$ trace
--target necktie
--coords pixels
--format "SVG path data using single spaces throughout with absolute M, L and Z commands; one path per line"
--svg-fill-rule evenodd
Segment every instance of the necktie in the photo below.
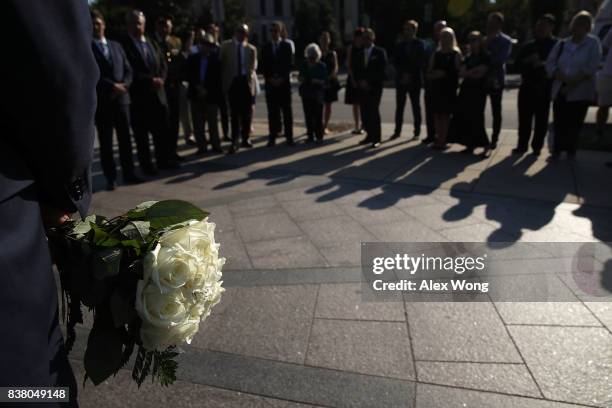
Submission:
M 101 42 L 99 44 L 101 48 L 101 50 L 105 58 L 109 61 L 110 61 L 110 56 L 109 47 L 107 43 Z
M 143 41 L 139 41 L 140 46 L 142 53 L 142 55 L 146 65 L 151 68 L 151 62 L 152 64 L 151 57 L 151 53 L 147 42 Z
M 242 44 L 240 43 L 237 48 L 238 56 L 238 76 L 242 76 L 243 67 L 242 52 Z

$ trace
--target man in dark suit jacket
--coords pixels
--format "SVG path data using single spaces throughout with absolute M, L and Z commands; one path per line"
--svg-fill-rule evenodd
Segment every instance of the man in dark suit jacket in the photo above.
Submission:
M 169 135 L 170 147 L 174 153 L 173 158 L 181 162 L 182 158 L 176 153 L 178 143 L 180 115 L 180 89 L 184 66 L 183 67 L 184 60 L 181 56 L 182 41 L 179 37 L 172 35 L 173 27 L 173 18 L 169 15 L 165 15 L 158 18 L 155 31 L 154 40 L 167 64 L 167 73 L 165 81 L 165 87 L 169 116 Z
M 282 40 L 280 36 L 282 26 L 282 22 L 273 22 L 270 27 L 271 41 L 265 44 L 262 50 L 262 59 L 261 68 L 265 81 L 266 100 L 267 104 L 269 125 L 269 137 L 268 146 L 274 146 L 277 137 L 281 130 L 281 111 L 283 117 L 285 137 L 288 145 L 293 145 L 293 122 L 291 98 L 291 92 L 290 75 L 293 64 L 293 52 L 290 43 Z
M 105 38 L 105 22 L 102 14 L 95 9 L 92 13 L 92 20 L 94 27 L 94 39 L 92 43 L 92 49 L 100 71 L 100 78 L 97 88 L 98 102 L 96 114 L 96 123 L 100 148 L 100 158 L 103 171 L 107 181 L 107 190 L 114 190 L 116 182 L 116 166 L 113 156 L 113 128 L 116 128 L 123 179 L 127 183 L 138 183 L 143 181 L 135 175 L 132 157 L 132 147 L 130 129 L 129 104 L 130 106 L 129 89 L 132 79 L 132 69 L 120 44 Z
M 402 38 L 397 42 L 394 52 L 394 64 L 396 71 L 396 100 L 395 131 L 391 138 L 392 140 L 400 137 L 403 125 L 404 111 L 408 94 L 410 97 L 414 121 L 414 140 L 420 137 L 422 120 L 420 99 L 423 82 L 423 72 L 427 62 L 425 43 L 420 39 L 416 37 L 418 30 L 418 23 L 412 19 L 404 23 L 404 32 Z
M 360 108 L 363 116 L 364 128 L 367 134 L 366 138 L 359 142 L 363 145 L 369 144 L 374 148 L 379 147 L 381 139 L 381 121 L 379 108 L 383 90 L 384 81 L 386 78 L 387 56 L 386 51 L 382 48 L 374 45 L 375 35 L 373 29 L 366 29 L 363 37 L 364 43 L 363 49 L 358 52 L 353 63 L 353 74 L 359 89 Z
M 137 144 L 138 153 L 140 164 L 145 174 L 152 175 L 158 173 L 152 162 L 149 143 L 149 131 L 153 136 L 157 165 L 161 169 L 168 169 L 177 168 L 178 164 L 174 158 L 169 130 L 169 116 L 165 89 L 164 87 L 167 70 L 165 59 L 156 44 L 144 35 L 146 22 L 144 14 L 138 10 L 132 10 L 126 17 L 128 33 L 123 42 L 123 47 L 133 70 L 133 81 L 130 89 L 132 126 Z
M 196 34 L 196 40 L 200 52 L 190 55 L 187 61 L 187 78 L 189 83 L 188 96 L 191 102 L 192 119 L 194 126 L 194 131 L 199 154 L 205 153 L 207 148 L 205 133 L 206 123 L 208 123 L 210 138 L 209 142 L 214 153 L 222 153 L 218 125 L 218 115 L 219 105 L 223 99 L 221 80 L 221 69 L 218 54 L 215 50 L 215 39 L 209 34 L 202 35 L 202 31 Z
M 58 319 L 57 291 L 43 225 L 57 226 L 63 223 L 75 212 L 86 215 L 90 199 L 90 179 L 89 170 L 92 158 L 98 69 L 91 51 L 91 21 L 86 1 L 77 0 L 40 1 L 35 0 L 9 0 L 2 3 L 2 16 L 6 19 L 0 30 L 2 38 L 10 38 L 14 46 L 12 53 L 18 63 L 0 65 L 0 74 L 5 80 L 0 110 L 0 324 L 4 328 L 0 340 L 0 387 L 40 386 L 70 386 L 71 406 L 76 406 L 76 383 L 66 355 Z M 42 404 L 46 406 L 59 406 L 59 404 Z

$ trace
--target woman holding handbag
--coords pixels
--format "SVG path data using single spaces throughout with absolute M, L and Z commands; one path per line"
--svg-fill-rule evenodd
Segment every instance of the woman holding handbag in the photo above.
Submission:
M 550 160 L 557 160 L 562 152 L 566 152 L 569 160 L 573 160 L 576 154 L 578 139 L 590 104 L 596 100 L 596 76 L 602 56 L 601 44 L 598 38 L 590 34 L 593 22 L 592 14 L 582 10 L 572 18 L 570 25 L 571 36 L 559 41 L 550 54 L 547 63 L 547 73 L 554 80 L 552 89 L 554 141 L 553 150 Z

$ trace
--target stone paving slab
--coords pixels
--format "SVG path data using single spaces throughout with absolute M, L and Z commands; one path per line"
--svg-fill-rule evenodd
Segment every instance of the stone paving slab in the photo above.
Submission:
M 445 387 L 425 384 L 419 384 L 417 388 L 417 395 L 416 408 L 437 408 L 441 407 L 450 408 L 464 408 L 468 407 L 489 408 L 570 408 L 585 407 L 582 405 L 568 404 L 556 401 L 546 401 L 539 399 L 526 398 L 522 397 L 467 390 L 458 388 Z
M 414 380 L 415 377 L 406 323 L 399 322 L 359 321 L 326 319 L 315 319 L 311 333 L 306 364 L 313 366 L 400 379 Z
M 539 398 L 543 397 L 526 366 L 522 364 L 461 363 L 430 362 L 416 361 L 416 367 L 418 382 L 452 386 L 463 388 Z
M 612 349 L 610 345 L 612 341 L 612 333 L 602 328 L 590 328 L 586 329 L 566 327 L 558 327 L 510 326 L 509 330 L 520 351 L 545 397 L 554 400 L 572 402 L 604 407 L 612 406 Z
M 445 303 L 441 302 L 415 303 L 408 302 L 406 305 L 415 358 L 416 360 L 470 362 L 502 362 L 519 363 L 523 362 L 496 311 L 490 303 Z
M 303 363 L 305 358 L 318 287 L 312 284 L 302 286 L 259 287 L 245 288 L 228 288 L 223 295 L 223 300 L 210 317 L 202 326 L 199 333 L 194 337 L 193 345 L 201 348 L 287 362 Z

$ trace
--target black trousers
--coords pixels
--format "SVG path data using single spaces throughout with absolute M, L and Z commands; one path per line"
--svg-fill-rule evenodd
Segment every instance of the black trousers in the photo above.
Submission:
M 565 94 L 559 93 L 553 104 L 554 136 L 554 144 L 553 153 L 558 154 L 565 151 L 572 156 L 576 153 L 579 136 L 586 117 L 589 105 L 589 101 L 567 101 Z
M 315 98 L 302 98 L 307 134 L 309 140 L 323 140 L 324 133 L 323 124 L 323 101 Z
M 167 106 L 162 104 L 156 97 L 154 97 L 144 100 L 132 101 L 131 112 L 132 127 L 137 145 L 137 149 L 140 166 L 145 169 L 152 169 L 153 167 L 150 148 L 149 133 L 152 133 L 156 160 L 158 165 L 163 165 L 167 163 L 173 151 L 169 136 L 169 118 Z
M 180 88 L 178 83 L 166 83 L 165 87 L 168 106 L 169 146 L 171 154 L 175 154 L 177 150 L 180 124 Z
M 119 154 L 122 173 L 124 178 L 134 176 L 134 166 L 132 156 L 132 146 L 130 130 L 130 122 L 129 105 L 122 105 L 114 103 L 107 103 L 105 104 L 99 104 L 96 114 L 96 124 L 100 150 L 100 157 L 102 169 L 105 176 L 108 181 L 115 181 L 117 177 L 116 164 L 113 155 L 113 129 L 117 130 L 116 131 L 119 149 Z
M 221 149 L 221 142 L 219 137 L 218 122 L 218 106 L 214 103 L 207 103 L 205 100 L 191 99 L 191 112 L 194 129 L 194 133 L 197 145 L 199 149 L 205 150 L 209 143 L 213 149 Z M 210 137 L 208 142 L 206 138 L 206 127 L 208 124 L 208 128 Z
M 77 406 L 77 385 L 67 357 L 58 318 L 58 308 L 57 289 L 54 278 L 49 250 L 44 233 L 39 204 L 37 200 L 36 187 L 33 185 L 0 203 L 0 296 L 0 320 L 3 330 L 0 341 L 0 386 L 4 387 L 37 386 L 41 387 L 58 386 L 69 387 L 72 403 L 67 406 Z M 24 404 L 25 406 L 48 407 L 59 407 L 60 404 L 41 403 L 43 404 Z
M 268 113 L 269 129 L 269 138 L 272 143 L 280 133 L 281 129 L 281 112 L 282 114 L 284 129 L 284 136 L 288 142 L 293 141 L 293 117 L 292 108 L 291 89 L 289 85 L 276 87 L 268 84 L 265 88 L 266 94 L 266 100 Z
M 551 102 L 550 97 L 551 90 L 549 85 L 544 86 L 536 84 L 522 84 L 519 90 L 518 97 L 519 127 L 518 132 L 519 137 L 517 149 L 521 151 L 527 151 L 533 129 L 533 138 L 531 141 L 531 146 L 534 152 L 540 152 L 543 146 L 548 127 L 550 107 Z
M 492 113 L 493 123 L 492 144 L 497 144 L 501 130 L 502 122 L 502 102 L 504 87 L 502 86 L 488 91 Z
M 372 143 L 376 143 L 381 141 L 381 119 L 379 110 L 383 89 L 381 88 L 375 88 L 371 90 L 360 90 L 360 107 L 363 120 L 363 126 L 367 134 L 366 139 Z
M 395 124 L 395 134 L 400 135 L 402 130 L 404 118 L 404 112 L 407 99 L 407 95 L 409 95 L 411 104 L 414 122 L 414 136 L 420 136 L 422 120 L 420 98 L 421 92 L 421 86 L 413 86 L 398 84 L 396 86 L 396 101 Z
M 229 118 L 228 107 L 227 102 L 225 98 L 221 98 L 219 102 L 219 110 L 221 122 L 221 126 L 224 138 L 229 138 Z
M 435 140 L 435 129 L 433 107 L 432 89 L 426 85 L 424 93 L 425 109 L 426 117 L 427 139 L 432 141 Z
M 253 107 L 253 98 L 246 78 L 236 78 L 233 82 L 228 92 L 231 120 L 231 125 L 232 143 L 236 147 L 241 137 L 244 142 L 249 139 Z

